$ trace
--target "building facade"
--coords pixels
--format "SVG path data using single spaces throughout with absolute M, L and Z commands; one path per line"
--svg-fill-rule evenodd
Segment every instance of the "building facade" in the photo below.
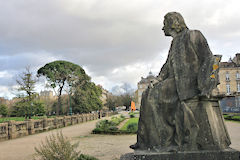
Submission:
M 220 62 L 219 71 L 219 80 L 220 84 L 216 87 L 218 87 L 218 94 L 223 95 L 224 95 L 225 99 L 224 97 L 220 102 L 220 105 L 224 113 L 225 112 L 240 112 L 240 53 L 237 53 L 233 59 L 229 59 L 229 61 L 227 62 Z M 135 93 L 136 108 L 140 110 L 142 95 L 142 93 L 148 88 L 149 84 L 154 83 L 157 81 L 157 77 L 155 77 L 150 71 L 149 74 L 146 78 L 141 77 L 141 79 L 138 83 L 138 88 Z
M 218 86 L 219 94 L 224 95 L 225 95 L 225 99 L 224 97 L 223 100 L 220 101 L 222 109 L 224 112 L 240 112 L 240 53 L 237 53 L 235 57 L 227 62 L 222 62 L 220 63 L 219 74 L 219 79 L 220 83 Z
M 102 102 L 103 106 L 103 110 L 108 110 L 108 107 L 106 106 L 107 100 L 111 95 L 112 97 L 112 95 L 109 91 L 105 89 L 100 85 L 97 86 L 100 87 L 102 91 L 102 96 L 101 94 L 100 99 Z
M 142 94 L 148 87 L 151 83 L 153 83 L 157 81 L 156 77 L 153 75 L 151 71 L 150 71 L 148 76 L 145 78 L 141 77 L 141 79 L 138 83 L 138 85 L 137 83 L 138 88 L 135 93 L 135 102 L 136 100 L 135 105 L 136 109 L 140 109 L 141 104 Z

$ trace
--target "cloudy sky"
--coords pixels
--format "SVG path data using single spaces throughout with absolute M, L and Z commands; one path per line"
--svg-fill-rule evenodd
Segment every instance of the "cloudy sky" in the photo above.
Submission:
M 16 75 L 24 71 L 25 66 L 30 66 L 33 72 L 47 63 L 56 60 L 66 60 L 81 65 L 91 77 L 96 84 L 100 84 L 105 88 L 109 90 L 116 86 L 120 86 L 124 83 L 130 84 L 133 88 L 137 88 L 137 83 L 142 77 L 146 77 L 150 69 L 156 76 L 165 61 L 171 40 L 171 37 L 165 37 L 161 29 L 163 26 L 163 18 L 166 13 L 172 11 L 180 12 L 183 16 L 189 28 L 201 30 L 207 39 L 213 54 L 222 54 L 225 61 L 234 56 L 235 53 L 240 52 L 240 3 L 236 0 L 183 0 L 179 1 L 169 0 L 0 0 L 0 96 L 11 98 L 13 95 L 13 91 L 12 87 L 16 85 Z

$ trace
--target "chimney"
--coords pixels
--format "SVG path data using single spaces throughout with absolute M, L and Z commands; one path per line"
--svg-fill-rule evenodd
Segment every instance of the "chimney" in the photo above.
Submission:
M 237 53 L 236 56 L 236 64 L 238 64 L 239 66 L 240 62 L 240 53 Z

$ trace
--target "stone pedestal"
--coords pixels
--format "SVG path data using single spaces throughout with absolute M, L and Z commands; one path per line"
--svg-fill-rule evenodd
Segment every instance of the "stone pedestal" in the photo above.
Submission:
M 133 153 L 129 153 L 122 156 L 121 156 L 120 160 L 240 160 L 240 152 L 230 148 L 228 149 L 216 151 L 210 151 L 206 150 L 202 151 L 194 151 L 176 152 L 177 153 L 169 152 L 164 152 L 160 153 L 152 152 L 140 151 L 136 151 Z

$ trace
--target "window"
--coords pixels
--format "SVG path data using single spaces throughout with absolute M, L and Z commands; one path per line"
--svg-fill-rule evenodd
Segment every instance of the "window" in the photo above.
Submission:
M 240 75 L 238 71 L 236 74 L 236 79 L 239 80 L 240 79 Z
M 227 84 L 227 86 L 226 84 L 227 94 L 230 94 L 230 84 Z
M 226 72 L 226 81 L 229 81 L 230 79 L 229 74 L 230 73 Z
M 238 81 L 237 86 L 237 92 L 240 92 L 240 83 Z

